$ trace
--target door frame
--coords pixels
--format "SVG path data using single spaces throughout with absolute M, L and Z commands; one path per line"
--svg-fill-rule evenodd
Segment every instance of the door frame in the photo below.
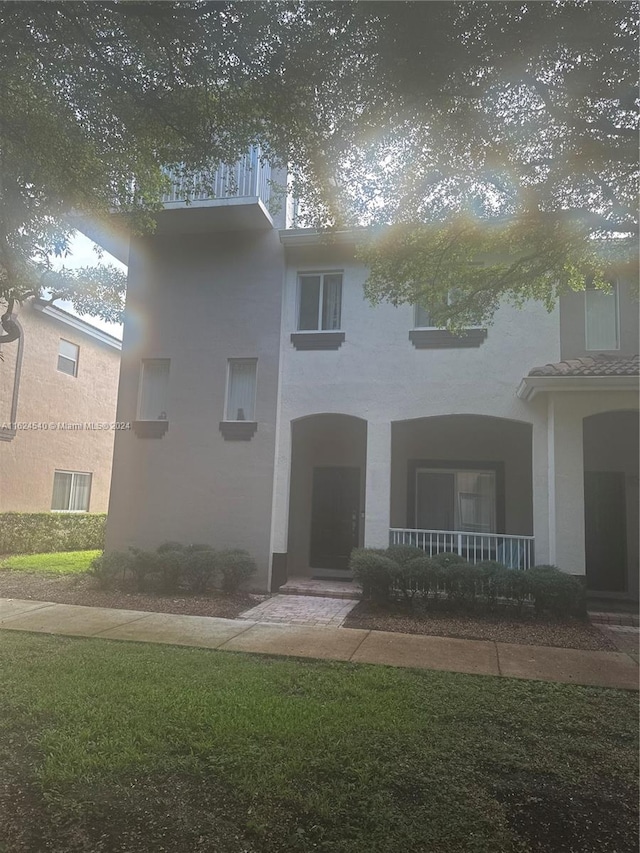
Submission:
M 357 541 L 353 547 L 360 547 L 362 538 L 362 492 L 363 480 L 361 467 L 356 465 L 335 465 L 312 465 L 311 486 L 311 494 L 309 528 L 308 563 L 309 570 L 313 573 L 320 572 L 328 578 L 345 578 L 349 573 L 348 567 L 344 569 L 317 567 L 312 566 L 312 544 L 313 530 L 315 474 L 316 470 L 347 470 L 356 472 L 358 476 L 357 491 L 357 508 L 356 512 L 357 528 Z

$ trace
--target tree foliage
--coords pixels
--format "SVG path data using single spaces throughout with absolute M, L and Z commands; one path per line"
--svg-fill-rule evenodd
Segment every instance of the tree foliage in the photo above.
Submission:
M 167 184 L 163 165 L 188 175 L 218 161 L 233 162 L 250 144 L 260 144 L 273 163 L 286 163 L 308 224 L 336 229 L 372 225 L 360 254 L 372 269 L 366 289 L 371 299 L 422 302 L 446 325 L 490 320 L 500 299 L 541 299 L 550 306 L 562 289 L 581 287 L 587 274 L 602 286 L 611 271 L 635 277 L 638 173 L 637 4 L 558 0 L 539 2 L 424 2 L 140 3 L 122 2 L 4 3 L 0 15 L 0 299 L 21 298 L 42 288 L 50 254 L 66 252 L 72 228 L 71 211 L 96 219 L 110 217 L 114 204 L 131 230 L 150 228 Z M 80 306 L 112 318 L 124 291 L 122 280 L 87 273 L 59 276 L 55 288 Z

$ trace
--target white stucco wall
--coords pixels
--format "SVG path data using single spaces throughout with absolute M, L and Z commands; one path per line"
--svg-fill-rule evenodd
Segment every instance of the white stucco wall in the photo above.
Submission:
M 318 413 L 342 413 L 365 419 L 377 436 L 367 452 L 367 472 L 375 472 L 376 482 L 391 481 L 391 422 L 441 415 L 468 414 L 505 418 L 532 424 L 534 431 L 546 435 L 546 410 L 520 400 L 515 393 L 521 379 L 535 366 L 560 359 L 558 310 L 548 313 L 540 303 L 529 303 L 523 311 L 507 305 L 500 309 L 484 343 L 479 348 L 415 349 L 407 335 L 413 327 L 413 306 L 371 305 L 362 294 L 367 272 L 344 248 L 325 247 L 289 252 L 283 301 L 278 422 L 281 436 L 276 461 L 272 550 L 282 550 L 288 521 L 290 449 L 288 425 L 297 418 Z M 297 330 L 297 273 L 322 270 L 343 271 L 343 293 L 341 327 L 347 337 L 337 351 L 301 351 L 294 349 L 289 336 Z M 388 495 L 367 488 L 365 540 L 368 545 L 384 545 L 388 540 L 390 509 Z M 538 490 L 546 488 L 546 466 L 541 477 L 534 474 Z

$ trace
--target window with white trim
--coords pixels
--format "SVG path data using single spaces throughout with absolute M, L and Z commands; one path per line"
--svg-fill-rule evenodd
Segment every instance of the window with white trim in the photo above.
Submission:
M 58 370 L 72 376 L 77 376 L 79 353 L 79 347 L 71 342 L 64 339 L 60 339 L 59 344 L 57 367 Z
M 167 420 L 167 405 L 170 359 L 144 359 L 142 363 L 138 407 L 138 420 Z
M 341 325 L 342 273 L 334 272 L 319 273 L 298 274 L 298 323 L 297 327 L 299 331 L 332 331 L 339 330 Z
M 587 282 L 585 290 L 585 346 L 586 350 L 598 351 L 619 350 L 619 319 L 618 286 L 617 282 L 610 282 L 610 288 L 608 292 L 594 287 L 592 282 Z
M 52 503 L 51 507 L 52 511 L 88 512 L 89 508 L 92 474 L 84 472 L 61 471 L 55 470 L 54 475 Z
M 228 364 L 225 421 L 255 421 L 257 359 L 229 359 Z

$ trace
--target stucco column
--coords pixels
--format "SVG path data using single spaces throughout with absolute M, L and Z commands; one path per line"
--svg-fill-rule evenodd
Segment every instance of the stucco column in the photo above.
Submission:
M 581 414 L 572 403 L 570 396 L 549 394 L 549 401 L 549 534 L 549 561 L 570 574 L 585 576 L 585 559 L 584 485 L 583 435 Z
M 550 468 L 548 412 L 547 400 L 546 397 L 533 401 L 532 406 L 536 410 L 532 428 L 532 492 L 533 514 L 533 532 L 535 539 L 535 552 L 534 556 L 536 564 L 548 564 L 553 562 L 550 555 L 550 508 L 552 480 L 552 473 Z
M 388 547 L 389 542 L 391 485 L 391 422 L 378 423 L 368 422 L 367 430 L 366 477 L 364 539 L 365 547 L 380 548 Z
M 292 435 L 291 422 L 282 420 L 278 426 L 276 441 L 273 490 L 272 515 L 270 554 L 283 554 L 287 552 L 288 542 L 289 504 L 292 442 Z

